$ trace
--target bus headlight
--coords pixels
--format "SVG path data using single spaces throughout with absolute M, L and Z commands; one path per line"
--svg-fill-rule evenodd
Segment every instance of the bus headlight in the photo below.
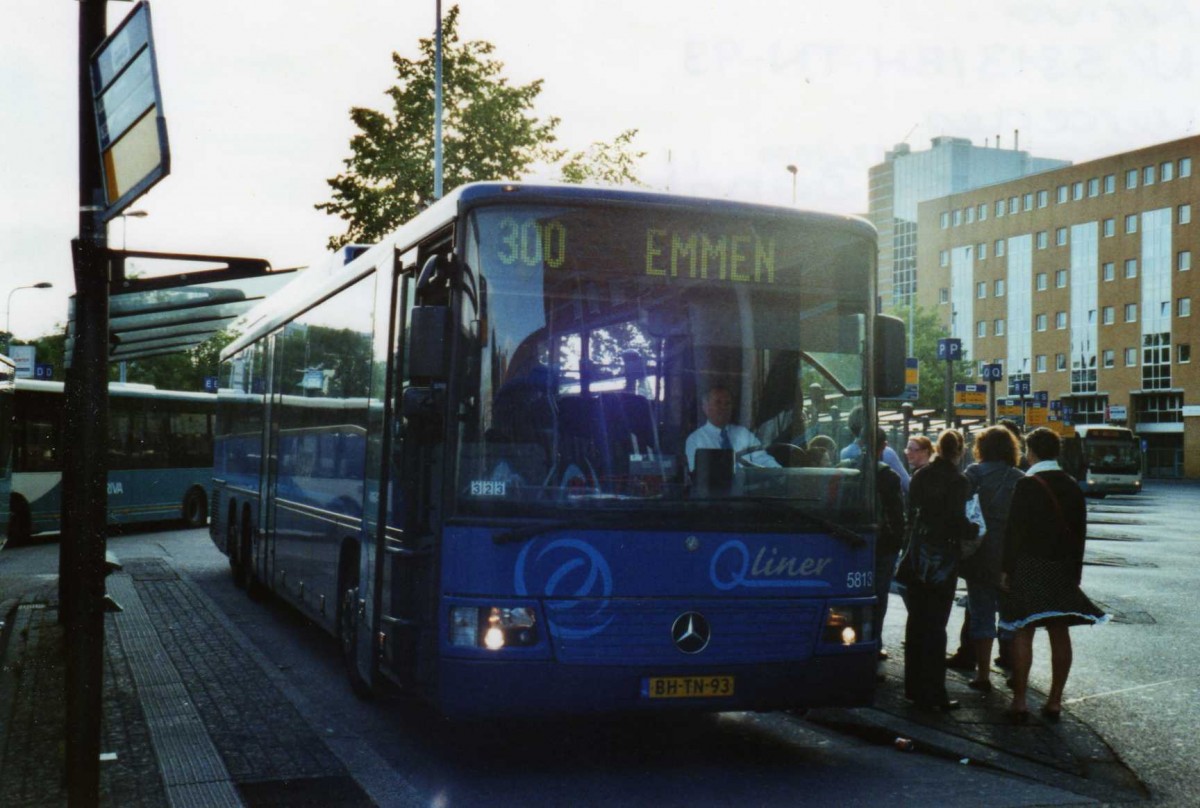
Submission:
M 482 648 L 494 651 L 507 647 L 528 647 L 537 643 L 536 614 L 533 607 L 491 607 L 455 606 L 450 609 L 450 641 L 452 646 Z
M 821 638 L 823 643 L 850 646 L 860 643 L 869 642 L 873 639 L 873 607 L 860 605 L 835 605 L 829 607 Z

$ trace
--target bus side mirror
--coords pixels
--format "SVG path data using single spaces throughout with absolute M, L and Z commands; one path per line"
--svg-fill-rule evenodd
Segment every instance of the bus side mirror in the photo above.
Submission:
M 904 323 L 898 318 L 886 315 L 877 315 L 874 321 L 874 393 L 877 398 L 898 398 L 906 391 L 906 337 Z
M 448 306 L 415 306 L 411 313 L 408 343 L 408 378 L 421 379 L 432 383 L 446 381 L 449 369 L 449 329 L 450 311 Z

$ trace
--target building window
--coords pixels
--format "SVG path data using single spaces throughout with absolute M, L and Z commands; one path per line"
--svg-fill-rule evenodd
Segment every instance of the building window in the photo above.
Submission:
M 1066 269 L 1061 269 L 1056 271 L 1055 276 L 1056 288 L 1066 288 L 1067 284 L 1068 274 Z
M 1037 205 L 1039 209 L 1044 208 L 1048 206 L 1048 192 L 1045 190 L 1039 190 L 1037 193 Z
M 987 286 L 986 282 L 981 281 L 977 283 L 977 290 L 976 288 L 977 299 L 986 299 L 986 294 Z
M 1170 356 L 1171 348 L 1170 333 L 1152 333 L 1142 335 L 1142 356 L 1141 360 L 1142 374 L 1142 387 L 1147 390 L 1166 389 L 1171 386 Z
M 1182 297 L 1177 299 L 1177 316 L 1181 318 L 1186 317 L 1190 317 L 1190 297 Z
M 976 245 L 976 254 L 979 260 L 985 260 L 988 254 L 986 242 L 981 242 Z
M 1150 165 L 1143 168 L 1142 177 L 1143 185 L 1151 185 L 1155 183 L 1156 166 Z
M 1115 192 L 1115 174 L 1109 174 L 1104 177 L 1104 194 L 1111 194 Z
M 1131 169 L 1126 172 L 1126 189 L 1136 189 L 1138 184 L 1138 169 Z
M 1058 353 L 1055 355 L 1056 367 L 1056 371 L 1061 372 L 1067 369 L 1066 355 L 1062 353 Z
M 942 212 L 940 218 L 940 223 L 941 229 L 948 229 L 950 225 L 950 216 L 949 212 Z
M 1135 367 L 1137 363 L 1137 348 L 1125 348 L 1125 365 L 1128 367 Z
M 1125 266 L 1125 272 L 1124 277 L 1128 279 L 1137 278 L 1137 259 L 1126 259 L 1124 266 Z
M 1103 360 L 1103 368 L 1113 368 L 1115 364 L 1115 351 L 1112 349 L 1105 349 L 1102 354 Z
M 939 304 L 945 304 L 949 303 L 949 288 L 941 288 L 939 291 Z
M 995 280 L 993 290 L 993 297 L 1003 297 L 1005 294 L 1005 279 L 1001 278 Z
M 1035 322 L 1036 331 L 1043 332 L 1047 330 L 1047 316 L 1045 313 L 1036 315 Z
M 1067 229 L 1065 227 L 1056 229 L 1056 246 L 1063 246 L 1067 244 Z
M 1103 221 L 1103 233 L 1104 237 L 1113 237 L 1115 234 L 1115 220 L 1112 218 L 1108 218 Z
M 1115 280 L 1115 268 L 1113 262 L 1105 262 L 1102 267 L 1103 280 L 1107 282 Z
M 1067 326 L 1067 313 L 1064 311 L 1060 311 L 1056 313 L 1056 329 L 1061 330 L 1065 329 Z
M 1170 301 L 1162 301 L 1160 304 L 1160 317 L 1165 318 L 1169 318 L 1171 313 Z
M 1129 323 L 1136 322 L 1137 318 L 1137 303 L 1127 303 L 1124 308 L 1125 322 Z
M 980 222 L 987 220 L 987 212 L 988 208 L 986 203 L 980 203 L 977 207 L 977 217 Z
M 1177 364 L 1185 364 L 1190 362 L 1190 344 L 1185 343 L 1177 345 Z
M 977 321 L 976 332 L 977 337 L 987 337 L 986 321 L 981 320 Z
M 1083 199 L 1084 186 L 1082 181 L 1077 181 L 1072 184 L 1072 199 L 1076 201 Z
M 1137 224 L 1138 218 L 1136 214 L 1130 214 L 1125 216 L 1125 234 L 1133 234 L 1137 232 Z
M 1178 206 L 1178 224 L 1182 225 L 1190 223 L 1191 208 L 1190 204 L 1182 204 Z
M 996 336 L 1004 336 L 1005 332 L 1005 320 L 1001 318 L 999 319 L 995 319 L 993 323 L 993 334 Z
M 1023 195 L 1023 210 L 1027 212 L 1033 209 L 1033 192 L 1028 192 Z
M 1003 239 L 999 239 L 994 242 L 993 248 L 993 254 L 997 257 L 1003 257 L 1005 254 L 1005 242 Z
M 1068 202 L 1069 189 L 1067 185 L 1061 185 L 1057 187 L 1057 201 L 1059 204 Z
M 1179 160 L 1179 170 L 1178 174 L 1180 178 L 1191 177 L 1191 169 L 1192 161 L 1190 157 L 1184 157 Z
M 1160 164 L 1160 178 L 1162 182 L 1167 182 L 1172 180 L 1174 175 L 1174 163 L 1170 161 L 1167 161 Z
M 994 205 L 995 213 L 995 217 L 1003 217 L 1005 214 L 1005 201 L 1002 199 L 995 201 L 995 207 Z
M 1041 231 L 1036 234 L 1036 245 L 1038 250 L 1046 249 L 1048 242 L 1048 235 L 1046 231 Z
M 1191 258 L 1191 254 L 1190 250 L 1182 250 L 1177 255 L 1177 269 L 1180 271 L 1189 271 L 1192 265 Z
M 966 223 L 970 224 L 974 223 L 975 219 L 975 210 L 974 206 L 969 206 L 965 209 Z
M 962 211 L 963 210 L 959 209 L 954 210 L 952 215 L 953 219 L 953 226 L 956 227 L 961 226 L 962 222 Z
M 1047 274 L 1043 272 L 1036 275 L 1035 282 L 1037 291 L 1045 291 L 1047 288 Z
M 1088 197 L 1095 197 L 1099 195 L 1099 184 L 1100 182 L 1099 178 L 1092 178 L 1088 180 Z
M 1047 364 L 1045 355 L 1039 355 L 1036 357 L 1035 364 L 1036 372 L 1042 373 L 1046 372 L 1046 368 Z
M 1115 312 L 1113 306 L 1104 306 L 1102 309 L 1102 321 L 1104 325 L 1112 325 L 1115 321 Z
M 1020 202 L 1019 198 L 1016 196 L 1014 196 L 1009 199 L 1008 210 L 1009 214 L 1015 214 L 1019 212 Z
M 945 267 L 949 266 L 949 254 L 947 250 L 941 250 L 939 253 L 939 264 L 941 267 Z

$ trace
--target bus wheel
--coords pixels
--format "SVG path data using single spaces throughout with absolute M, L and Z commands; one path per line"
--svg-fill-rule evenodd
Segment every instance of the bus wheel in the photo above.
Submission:
M 252 539 L 254 530 L 249 523 L 248 516 L 245 517 L 239 530 L 239 538 L 237 553 L 239 559 L 235 582 L 239 588 L 243 588 L 251 599 L 258 600 L 261 595 L 260 587 L 255 574 L 252 552 Z
M 10 542 L 15 545 L 27 542 L 31 536 L 31 516 L 29 506 L 23 497 L 13 493 L 10 497 L 10 517 L 7 534 Z
M 235 514 L 231 513 L 228 522 L 226 537 L 226 551 L 228 556 L 232 579 L 235 586 L 239 588 L 244 588 L 244 581 L 241 569 L 241 540 Z
M 207 521 L 207 501 L 205 493 L 201 488 L 194 486 L 188 490 L 184 498 L 182 506 L 182 516 L 187 527 L 192 528 L 203 527 Z
M 369 699 L 373 695 L 369 684 L 358 669 L 357 651 L 359 627 L 358 600 L 359 590 L 355 581 L 353 586 L 344 587 L 338 615 L 338 635 L 343 663 L 352 690 L 358 698 Z

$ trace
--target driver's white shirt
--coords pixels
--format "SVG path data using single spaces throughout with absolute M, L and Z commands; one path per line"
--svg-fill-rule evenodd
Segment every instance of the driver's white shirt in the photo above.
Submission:
M 754 433 L 742 426 L 730 423 L 726 429 L 730 443 L 736 457 L 738 453 L 750 449 L 756 449 L 742 457 L 744 461 L 753 465 L 778 468 L 779 464 L 761 448 L 761 443 Z M 707 422 L 688 437 L 685 446 L 689 469 L 695 471 L 695 454 L 697 449 L 721 449 L 721 428 Z

